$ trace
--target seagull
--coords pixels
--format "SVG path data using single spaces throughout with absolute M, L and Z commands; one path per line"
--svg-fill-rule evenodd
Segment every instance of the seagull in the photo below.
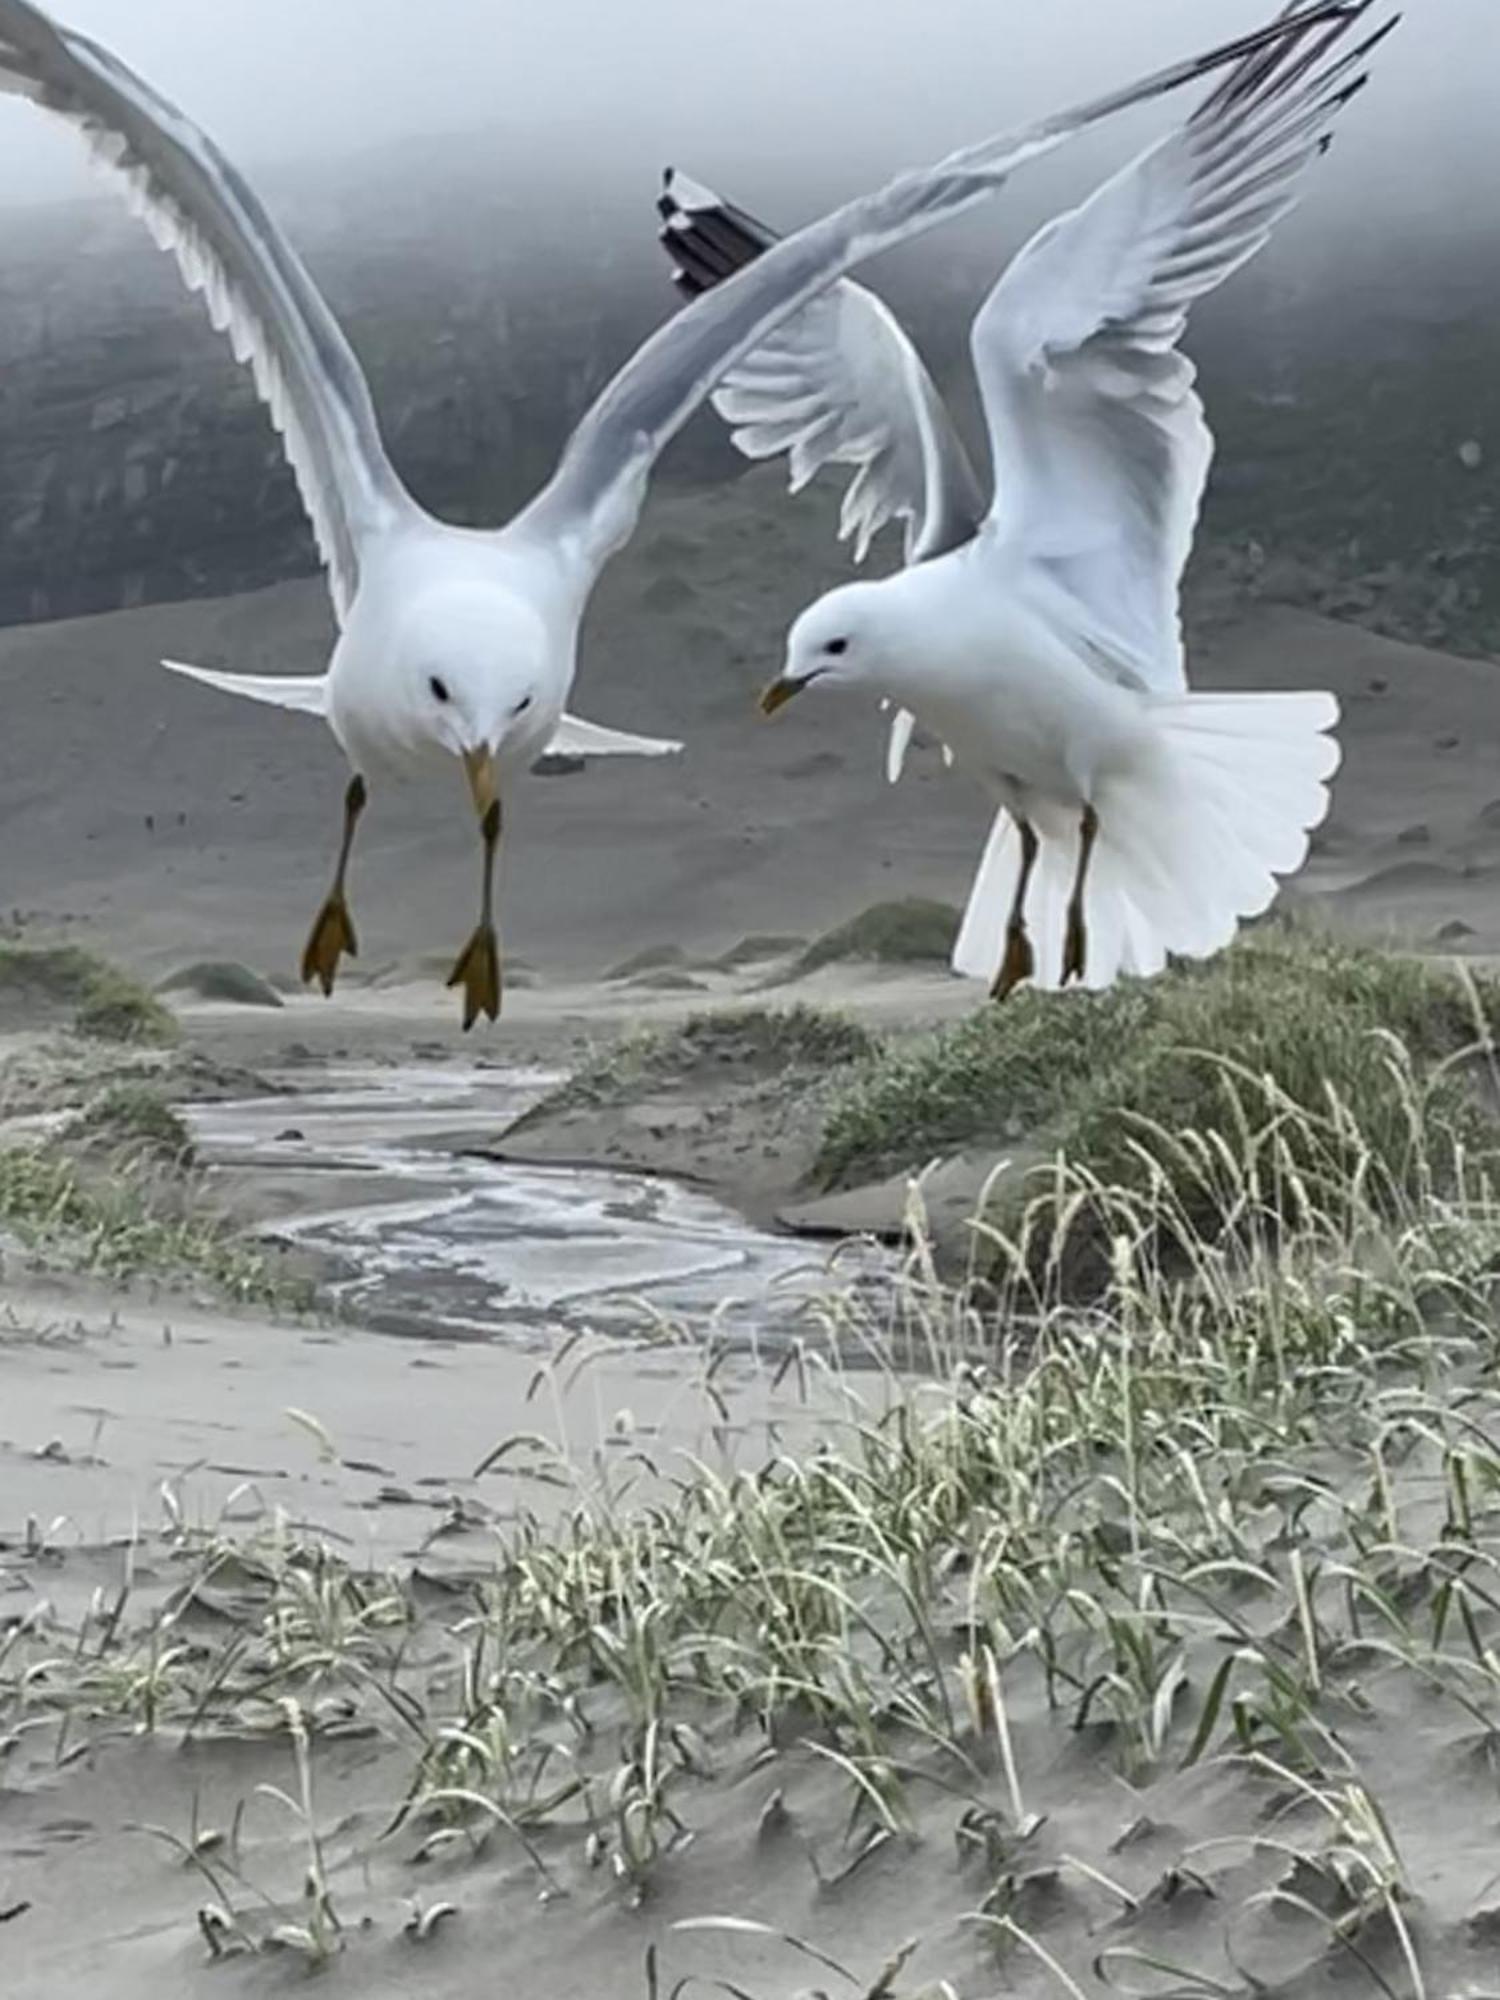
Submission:
M 647 339 L 581 418 L 544 490 L 499 530 L 443 524 L 415 502 L 386 457 L 370 392 L 356 357 L 311 277 L 244 178 L 197 126 L 100 44 L 60 25 L 28 0 L 0 0 L 0 90 L 25 97 L 80 130 L 98 161 L 117 175 L 129 200 L 248 367 L 281 438 L 318 543 L 340 631 L 325 675 L 314 678 L 248 677 L 166 663 L 220 689 L 324 717 L 350 764 L 336 867 L 303 956 L 303 977 L 331 992 L 340 959 L 356 949 L 344 882 L 371 779 L 463 763 L 478 822 L 482 857 L 479 920 L 448 981 L 463 992 L 463 1026 L 499 1015 L 502 978 L 492 890 L 507 782 L 546 749 L 662 751 L 675 746 L 607 733 L 567 715 L 581 617 L 599 572 L 635 531 L 654 460 L 724 374 L 859 261 L 967 211 L 996 193 L 1014 169 L 1117 111 L 1282 42 L 1302 44 L 1313 21 L 1342 22 L 1351 0 L 1331 0 L 1071 111 L 906 174 L 781 242 Z
M 897 779 L 917 719 L 983 784 L 997 808 L 952 959 L 1002 1000 L 1019 984 L 1109 986 L 1120 973 L 1154 974 L 1171 954 L 1210 956 L 1301 866 L 1339 760 L 1331 693 L 1192 694 L 1185 679 L 1178 596 L 1213 449 L 1190 362 L 1177 350 L 1190 306 L 1253 256 L 1296 199 L 1305 169 L 1331 144 L 1330 125 L 1366 80 L 1366 62 L 1399 15 L 1350 46 L 1350 31 L 1374 2 L 1359 0 L 1340 18 L 1318 22 L 1289 8 L 1282 40 L 1244 56 L 1183 124 L 1027 242 L 983 302 L 970 335 L 995 471 L 989 506 L 944 402 L 898 320 L 875 294 L 843 278 L 725 374 L 711 400 L 751 459 L 788 455 L 794 492 L 825 465 L 852 467 L 839 525 L 859 561 L 882 526 L 904 523 L 904 568 L 829 591 L 792 625 L 784 669 L 761 698 L 768 714 L 811 685 L 872 692 L 893 709 L 886 774 Z M 677 287 L 699 305 L 776 249 L 773 231 L 705 186 L 669 171 L 657 205 Z

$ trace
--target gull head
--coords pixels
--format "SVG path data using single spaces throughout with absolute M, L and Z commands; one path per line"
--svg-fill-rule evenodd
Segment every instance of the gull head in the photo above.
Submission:
M 761 709 L 770 715 L 794 696 L 815 683 L 831 686 L 878 685 L 884 663 L 883 620 L 877 598 L 878 584 L 854 582 L 824 595 L 799 616 L 789 632 L 785 663 L 779 676 L 762 692 Z
M 395 658 L 403 732 L 414 752 L 442 752 L 463 762 L 477 813 L 483 816 L 497 797 L 497 772 L 529 762 L 555 726 L 557 705 L 544 629 L 530 609 L 494 592 L 450 592 L 421 604 L 400 637 Z

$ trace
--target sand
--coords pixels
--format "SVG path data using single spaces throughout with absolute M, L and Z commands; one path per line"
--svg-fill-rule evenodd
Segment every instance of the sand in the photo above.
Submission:
M 393 2000 L 519 1990 L 565 2000 L 695 1989 L 694 1979 L 777 2000 L 812 1991 L 881 1994 L 881 1969 L 912 1946 L 894 1992 L 913 2000 L 941 1976 L 964 1994 L 1053 1995 L 1053 1975 L 1025 1949 L 972 1921 L 988 1893 L 1099 1999 L 1122 1989 L 1087 1970 L 1105 1963 L 1125 1978 L 1151 1955 L 1219 1982 L 1122 1990 L 1334 2000 L 1381 1989 L 1315 1922 L 1254 1904 L 1271 1887 L 1317 1895 L 1277 1842 L 1317 1843 L 1320 1822 L 1279 1784 L 1225 1759 L 1127 1778 L 1102 1738 L 1049 1717 L 1037 1678 L 1010 1677 L 1011 1726 L 1029 1823 L 1008 1821 L 1001 1770 L 979 1743 L 972 1775 L 907 1742 L 909 1824 L 875 1846 L 848 1835 L 848 1783 L 824 1758 L 790 1745 L 770 1764 L 752 1732 L 714 1734 L 704 1775 L 673 1788 L 689 1839 L 657 1863 L 643 1902 L 589 1863 L 586 1819 L 564 1810 L 538 1839 L 536 1864 L 504 1835 L 422 1858 L 422 1829 L 396 1821 L 414 1754 L 405 1730 L 327 1713 L 308 1768 L 313 1827 L 338 1933 L 320 1990 Z M 279 1511 L 354 1562 L 418 1573 L 412 1652 L 436 1656 L 495 1525 L 522 1505 L 545 1517 L 573 1499 L 543 1478 L 553 1461 L 540 1450 L 479 1473 L 497 1439 L 522 1427 L 565 1449 L 588 1486 L 595 1453 L 637 1501 L 661 1490 L 638 1469 L 637 1445 L 667 1464 L 689 1449 L 717 1469 L 758 1462 L 775 1417 L 787 1448 L 806 1450 L 823 1418 L 746 1367 L 719 1375 L 710 1401 L 699 1364 L 681 1351 L 643 1356 L 610 1343 L 551 1370 L 500 1342 L 461 1345 L 305 1327 L 8 1274 L 0 1370 L 0 1632 L 43 1600 L 71 1618 L 130 1584 L 133 1610 L 178 1590 L 193 1571 L 184 1531 L 207 1527 L 253 1545 Z M 0 1784 L 0 1958 L 6 1995 L 38 2000 L 98 1989 L 119 2000 L 303 1991 L 308 1969 L 299 1950 L 210 1959 L 203 1912 L 227 1910 L 218 1949 L 308 1919 L 302 1884 L 310 1853 L 295 1759 L 285 1735 L 134 1736 L 48 1718 L 5 1748 Z M 1483 1996 L 1494 1950 L 1493 1776 L 1468 1718 L 1370 1661 L 1370 1702 L 1341 1716 L 1340 1738 L 1377 1780 L 1423 1900 L 1411 1911 L 1434 1992 Z M 253 1581 L 221 1570 L 178 1623 L 177 1638 L 218 1643 Z M 1394 1468 L 1395 1499 L 1408 1523 L 1435 1483 L 1420 1454 Z M 1403 1996 L 1397 1950 L 1370 1925 L 1358 1941 Z M 847 1979 L 817 1972 L 777 1934 L 803 1939 L 849 1970 Z M 736 1928 L 677 1928 L 727 1914 Z M 424 1942 L 411 1927 L 447 1908 Z
M 688 753 L 665 763 L 604 762 L 518 791 L 505 868 L 504 911 L 508 947 L 545 982 L 589 980 L 643 948 L 672 945 L 712 958 L 752 932 L 816 934 L 875 899 L 916 893 L 961 903 L 988 819 L 983 801 L 922 750 L 896 789 L 880 777 L 881 718 L 856 704 L 811 696 L 768 723 L 754 713 L 755 690 L 774 671 L 787 619 L 840 569 L 818 507 L 786 508 L 773 473 L 757 473 L 724 490 L 664 499 L 606 578 L 587 623 L 577 707 L 605 723 L 684 737 Z M 310 721 L 236 702 L 161 674 L 162 654 L 253 671 L 317 672 L 325 660 L 330 621 L 321 584 L 308 580 L 228 602 L 202 601 L 0 633 L 0 688 L 8 723 L 0 749 L 0 903 L 82 931 L 158 975 L 200 959 L 237 959 L 279 982 L 291 976 L 336 834 L 343 770 L 328 734 Z M 1494 667 L 1408 646 L 1307 613 L 1235 598 L 1218 584 L 1189 600 L 1193 670 L 1204 686 L 1331 686 L 1345 704 L 1345 763 L 1333 818 L 1301 887 L 1425 944 L 1458 923 L 1464 948 L 1500 947 L 1500 923 L 1486 880 L 1500 855 Z M 474 845 L 458 776 L 451 792 L 377 792 L 362 835 L 352 888 L 366 974 L 387 977 L 449 963 L 471 922 Z
M 778 504 L 773 479 L 751 476 L 732 490 L 665 501 L 610 577 L 590 620 L 578 709 L 606 724 L 685 736 L 689 753 L 664 765 L 604 764 L 534 782 L 517 801 L 504 885 L 504 931 L 519 974 L 499 1029 L 462 1038 L 438 976 L 469 926 L 474 856 L 462 795 L 376 794 L 354 874 L 363 959 L 331 1006 L 286 988 L 335 834 L 342 768 L 324 731 L 166 678 L 161 654 L 252 670 L 317 671 L 329 638 L 319 584 L 0 633 L 0 900 L 33 936 L 75 935 L 157 980 L 197 960 L 240 960 L 284 990 L 279 1010 L 183 1001 L 188 1040 L 209 1065 L 317 1085 L 344 1066 L 567 1068 L 623 1027 L 668 1023 L 709 1005 L 817 1000 L 889 1028 L 955 1018 L 978 996 L 943 970 L 836 967 L 788 984 L 789 956 L 722 965 L 747 935 L 811 937 L 876 899 L 917 893 L 961 903 L 988 815 L 924 747 L 895 791 L 880 777 L 881 719 L 812 697 L 769 726 L 752 709 L 788 615 L 836 571 L 815 522 Z M 47 1274 L 8 1254 L 0 1320 L 0 1633 L 43 1598 L 72 1615 L 131 1568 L 147 1601 L 179 1576 L 173 1519 L 256 1533 L 281 1510 L 361 1560 L 436 1574 L 480 1561 L 493 1523 L 559 1502 L 543 1479 L 475 1471 L 498 1440 L 525 1429 L 612 1464 L 634 1439 L 755 1458 L 778 1396 L 748 1363 L 732 1370 L 730 1438 L 689 1354 L 607 1344 L 555 1394 L 546 1335 L 519 1319 L 491 1340 L 282 1323 L 183 1297 Z M 1042 1966 L 1012 1954 L 1003 1970 L 956 1922 L 981 1892 L 953 1863 L 950 1811 L 922 1808 L 923 1843 L 892 1842 L 840 1889 L 820 1890 L 806 1850 L 840 1866 L 838 1787 L 807 1757 L 772 1776 L 724 1745 L 717 1781 L 693 1797 L 694 1838 L 642 1912 L 581 1864 L 582 1832 L 557 1859 L 571 1895 L 549 1904 L 513 1846 L 419 1869 L 408 1840 L 379 1841 L 411 1766 L 400 1744 L 363 1735 L 319 1747 L 315 1783 L 348 1944 L 328 1988 L 363 1996 L 647 1993 L 646 1947 L 661 1947 L 661 1992 L 695 1971 L 760 1995 L 869 1988 L 908 1934 L 926 1939 L 898 1991 L 943 1973 L 968 1993 L 1059 1991 Z M 1295 892 L 1334 921 L 1425 949 L 1500 953 L 1500 714 L 1493 663 L 1452 658 L 1216 589 L 1193 601 L 1195 672 L 1205 686 L 1330 686 L 1345 704 L 1345 758 L 1333 815 Z M 258 1957 L 210 1968 L 196 1918 L 205 1884 L 131 1822 L 226 1824 L 244 1799 L 247 1873 L 293 1904 L 305 1855 L 296 1826 L 256 1785 L 294 1783 L 287 1743 L 108 1741 L 59 1762 L 50 1736 L 0 1748 L 0 1990 L 20 2000 L 99 1990 L 116 1997 L 279 1992 L 302 1977 L 297 1961 Z M 498 1141 L 500 1158 L 644 1168 L 722 1193 L 756 1223 L 832 1232 L 899 1221 L 901 1182 L 849 1206 L 807 1200 L 807 1125 L 769 1127 L 753 1094 L 709 1090 L 645 1099 L 623 1119 L 584 1113 Z M 1212 1770 L 1130 1791 L 1087 1752 L 1037 1735 L 1026 1776 L 1059 1844 L 1126 1884 L 1148 1914 L 1129 1933 L 1234 1979 L 1206 1898 L 1165 1905 L 1157 1894 L 1173 1860 L 1218 1821 L 1228 1779 Z M 1493 1790 L 1448 1723 L 1419 1736 L 1408 1713 L 1402 1740 L 1380 1750 L 1419 1844 L 1454 1979 L 1475 1971 L 1463 1915 L 1483 1902 Z M 316 1198 L 390 1195 L 361 1169 L 292 1160 L 221 1175 L 223 1197 L 246 1219 L 298 1215 Z M 1083 1876 L 1060 1889 L 1037 1878 L 1048 1938 L 1076 1969 L 1120 1932 L 1120 1906 Z M 807 1935 L 854 1970 L 849 1988 L 765 1938 L 671 1932 L 673 1922 L 721 1910 Z M 1258 1939 L 1289 1997 L 1372 1991 L 1300 1938 Z M 1448 1847 L 1420 1798 L 1435 1762 L 1443 1770 L 1442 1810 L 1476 1831 Z M 413 1898 L 460 1907 L 423 1945 L 403 1935 Z M 761 1817 L 776 1786 L 788 1788 L 793 1832 Z M 629 978 L 606 976 L 643 949 L 658 961 Z M 956 1211 L 969 1192 L 960 1161 L 946 1197 Z M 1225 1885 L 1248 1895 L 1264 1855 Z
M 283 1325 L 172 1300 L 149 1304 L 69 1280 L 17 1279 L 8 1267 L 0 1335 L 0 1632 L 44 1603 L 69 1620 L 130 1577 L 136 1603 L 156 1601 L 190 1570 L 175 1539 L 183 1526 L 254 1538 L 277 1518 L 317 1534 L 355 1564 L 418 1570 L 432 1580 L 481 1563 L 493 1528 L 523 1507 L 545 1518 L 569 1501 L 540 1447 L 475 1476 L 499 1442 L 523 1430 L 549 1442 L 588 1488 L 590 1457 L 619 1462 L 621 1489 L 649 1498 L 649 1484 L 628 1466 L 637 1451 L 698 1453 L 726 1465 L 764 1453 L 767 1417 L 779 1408 L 795 1441 L 800 1409 L 748 1367 L 719 1369 L 712 1403 L 696 1356 L 593 1344 L 539 1379 L 539 1355 L 506 1345 L 382 1338 L 356 1330 Z M 193 1916 L 204 1887 L 133 1823 L 224 1825 L 247 1797 L 249 1872 L 276 1894 L 296 1879 L 300 1846 L 286 1815 L 252 1797 L 255 1783 L 290 1779 L 285 1744 L 224 1741 L 176 1751 L 166 1743 L 106 1742 L 58 1768 L 52 1732 L 10 1747 L 0 1787 L 0 1910 L 16 1913 L 0 1933 L 0 1963 L 6 1995 L 59 1996 L 105 1980 L 112 1996 L 216 1991 Z M 405 1747 L 360 1736 L 317 1757 L 319 1799 L 358 1910 L 391 1945 L 354 1975 L 358 1991 L 404 1993 L 410 1972 L 399 1932 L 414 1894 L 430 1882 L 374 1837 L 393 1812 L 410 1771 Z M 490 1917 L 506 1905 L 513 1921 L 535 1910 L 535 1884 L 506 1865 L 473 1877 Z M 494 1948 L 493 1934 L 436 1951 L 437 1992 L 461 1994 Z M 559 1960 L 579 1918 L 576 1910 L 548 1926 Z M 588 1991 L 583 1962 L 577 1982 L 548 1990 Z M 612 1904 L 605 1896 L 594 1920 L 606 1929 Z

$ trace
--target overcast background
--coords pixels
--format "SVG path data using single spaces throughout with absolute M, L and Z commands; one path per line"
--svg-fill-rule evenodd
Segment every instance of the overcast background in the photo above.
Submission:
M 513 168 L 559 158 L 599 173 L 602 185 L 647 181 L 667 159 L 792 194 L 800 172 L 819 198 L 1102 89 L 1264 19 L 1270 8 L 1242 0 L 772 0 L 316 0 L 262 0 L 243 8 L 217 0 L 67 0 L 65 19 L 103 39 L 188 110 L 245 166 L 306 162 L 416 137 L 480 133 Z M 1472 201 L 1496 201 L 1494 108 L 1500 77 L 1496 0 L 1410 0 L 1406 21 L 1317 196 L 1325 219 L 1380 199 L 1403 219 L 1428 217 L 1443 228 Z M 87 193 L 90 179 L 68 137 L 20 103 L 0 106 L 0 199 L 16 204 Z M 1034 179 L 1027 205 L 1046 200 L 1047 179 L 1086 182 L 1094 156 L 1081 151 Z M 1092 142 L 1095 155 L 1120 148 L 1118 132 Z
M 784 229 L 912 164 L 1073 104 L 1268 20 L 1274 0 L 695 0 L 66 0 L 67 14 L 179 102 L 256 181 L 346 325 L 369 376 L 393 460 L 424 502 L 455 521 L 501 521 L 547 477 L 570 426 L 638 341 L 675 308 L 650 208 L 664 163 L 681 165 Z M 1266 253 L 1195 311 L 1189 342 L 1220 444 L 1201 542 L 1267 551 L 1298 571 L 1277 588 L 1338 610 L 1346 583 L 1405 636 L 1500 651 L 1500 195 L 1493 107 L 1500 89 L 1500 0 L 1408 0 L 1405 19 Z M 0 625 L 192 595 L 226 595 L 313 568 L 313 549 L 295 491 L 248 380 L 69 132 L 20 100 L 0 101 Z M 1038 223 L 1085 194 L 1202 94 L 1191 92 L 1107 125 L 1024 172 L 987 208 L 885 258 L 865 272 L 909 325 L 984 460 L 966 337 L 972 313 L 1009 254 Z M 707 412 L 666 453 L 655 484 L 717 484 L 743 467 Z

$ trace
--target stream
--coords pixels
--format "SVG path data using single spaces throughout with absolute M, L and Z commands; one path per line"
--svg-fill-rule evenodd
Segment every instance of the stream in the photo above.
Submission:
M 552 1345 L 560 1333 L 590 1331 L 638 1337 L 660 1320 L 775 1347 L 807 1327 L 810 1306 L 831 1288 L 827 1247 L 754 1227 L 711 1195 L 670 1180 L 602 1168 L 506 1163 L 478 1153 L 560 1079 L 541 1071 L 347 1065 L 324 1071 L 310 1092 L 305 1070 L 269 1079 L 298 1093 L 183 1107 L 205 1165 L 243 1181 L 263 1176 L 283 1213 L 256 1229 L 264 1237 L 317 1253 L 334 1271 L 327 1289 L 349 1319 L 382 1331 Z M 838 1281 L 877 1281 L 886 1258 L 872 1245 L 841 1251 Z

